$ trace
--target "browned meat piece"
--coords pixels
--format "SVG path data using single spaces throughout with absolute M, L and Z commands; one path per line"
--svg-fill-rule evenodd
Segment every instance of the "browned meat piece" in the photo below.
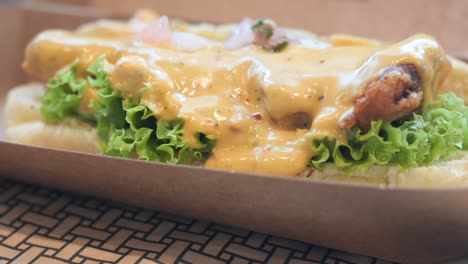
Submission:
M 356 97 L 355 105 L 353 114 L 342 120 L 341 125 L 344 128 L 349 128 L 356 125 L 360 128 L 365 131 L 369 129 L 371 121 L 376 120 L 383 120 L 389 122 L 393 121 L 414 111 L 419 107 L 423 95 L 421 79 L 414 64 L 405 64 L 387 68 L 378 79 L 369 83 L 363 93 Z

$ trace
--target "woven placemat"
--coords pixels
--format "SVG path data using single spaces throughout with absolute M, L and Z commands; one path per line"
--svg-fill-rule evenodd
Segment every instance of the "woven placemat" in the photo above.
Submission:
M 44 264 L 67 263 L 198 263 L 206 264 L 217 263 L 367 263 L 390 263 L 367 257 L 354 255 L 340 251 L 323 248 L 300 242 L 260 233 L 171 215 L 116 203 L 62 192 L 37 186 L 15 182 L 10 180 L 0 180 L 0 263 L 37 263 Z

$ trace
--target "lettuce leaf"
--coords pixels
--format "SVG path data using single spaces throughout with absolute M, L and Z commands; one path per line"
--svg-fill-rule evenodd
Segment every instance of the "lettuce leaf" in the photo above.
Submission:
M 188 142 L 183 141 L 183 120 L 178 120 L 169 122 L 163 119 L 156 120 L 151 110 L 147 107 L 136 103 L 131 100 L 126 100 L 123 105 L 126 112 L 125 120 L 129 126 L 125 129 L 114 129 L 109 140 L 104 153 L 108 155 L 124 157 L 131 157 L 145 160 L 181 164 L 191 163 L 195 160 L 202 160 L 207 157 L 214 147 L 215 141 L 200 133 L 195 134 L 202 147 L 194 149 L 189 149 Z
M 91 100 L 90 106 L 94 111 L 94 117 L 96 121 L 97 125 L 97 131 L 99 136 L 104 140 L 108 138 L 114 129 L 121 129 L 126 126 L 125 117 L 125 112 L 122 106 L 123 102 L 116 91 L 111 89 L 110 87 L 105 87 L 101 88 L 97 87 L 98 88 L 97 95 L 98 101 Z
M 48 90 L 42 99 L 43 105 L 41 111 L 46 121 L 61 121 L 67 116 L 74 115 L 85 121 L 90 121 L 96 123 L 97 132 L 102 140 L 98 145 L 104 154 L 115 156 L 161 162 L 186 164 L 198 161 L 203 162 L 213 150 L 216 141 L 199 132 L 194 135 L 195 139 L 199 142 L 199 148 L 190 149 L 187 142 L 183 140 L 183 120 L 168 121 L 163 119 L 156 120 L 153 112 L 147 107 L 132 99 L 124 100 L 117 90 L 112 89 L 110 81 L 107 76 L 105 55 L 101 56 L 88 68 L 85 80 L 79 81 L 77 77 L 77 64 L 71 65 L 68 70 L 62 72 L 48 82 Z M 97 87 L 97 100 L 91 100 L 89 107 L 94 110 L 90 117 L 79 112 L 80 105 L 86 86 Z
M 86 81 L 79 81 L 76 74 L 77 66 L 76 64 L 72 64 L 68 69 L 60 73 L 55 77 L 49 80 L 47 84 L 48 91 L 42 98 L 42 103 L 41 112 L 45 120 L 49 122 L 58 122 L 63 120 L 66 116 L 78 114 L 80 104 L 86 85 Z
M 92 87 L 98 88 L 97 95 L 97 101 L 92 100 L 89 107 L 94 110 L 94 117 L 96 121 L 98 135 L 105 140 L 109 138 L 112 131 L 116 129 L 123 129 L 126 125 L 122 99 L 117 91 L 112 89 L 110 86 L 110 81 L 107 77 L 107 74 L 104 70 L 105 56 L 100 56 L 87 70 L 88 74 L 87 81 Z
M 364 133 L 358 128 L 351 128 L 347 134 L 347 143 L 339 143 L 335 140 L 327 137 L 319 139 L 312 139 L 311 144 L 312 149 L 316 154 L 311 160 L 309 165 L 320 170 L 328 162 L 334 163 L 336 167 L 348 173 L 367 170 L 374 165 L 394 165 L 406 169 L 413 167 L 428 165 L 438 160 L 445 159 L 458 150 L 468 150 L 468 107 L 464 106 L 464 101 L 451 92 L 440 96 L 439 100 L 429 105 L 421 115 L 413 114 L 412 120 L 401 120 L 391 123 L 379 121 L 372 122 L 370 130 Z

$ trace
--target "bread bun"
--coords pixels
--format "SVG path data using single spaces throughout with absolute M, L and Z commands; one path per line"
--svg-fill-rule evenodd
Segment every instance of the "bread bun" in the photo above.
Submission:
M 52 148 L 91 153 L 98 153 L 100 152 L 97 146 L 98 138 L 95 130 L 91 125 L 74 118 L 69 118 L 59 124 L 44 123 L 40 111 L 41 102 L 40 99 L 44 92 L 44 85 L 37 83 L 31 83 L 25 85 L 19 86 L 9 91 L 6 101 L 4 112 L 5 127 L 6 125 L 5 134 L 6 140 L 11 142 L 31 145 Z
M 89 124 L 73 118 L 69 118 L 59 124 L 51 124 L 43 122 L 40 110 L 40 98 L 44 92 L 44 85 L 36 83 L 32 83 L 12 89 L 8 95 L 5 107 L 4 117 L 6 128 L 6 139 L 11 142 L 51 148 L 68 150 L 91 153 L 100 153 L 97 144 L 99 139 L 94 128 Z M 468 185 L 468 152 L 460 152 L 449 161 L 439 162 L 426 167 L 413 168 L 403 172 L 396 166 L 376 166 L 365 172 L 356 173 L 350 176 L 337 169 L 333 164 L 326 164 L 323 171 L 304 172 L 301 176 L 319 180 L 360 183 L 388 186 L 423 187 L 448 187 Z
M 316 179 L 329 181 L 350 182 L 387 186 L 422 187 L 443 187 L 468 186 L 468 153 L 461 151 L 453 156 L 451 160 L 435 163 L 429 166 L 413 168 L 403 171 L 398 167 L 394 166 L 376 166 L 365 172 L 360 172 L 348 175 L 339 170 L 332 164 L 326 164 L 323 171 L 315 171 L 302 175 L 312 179 Z

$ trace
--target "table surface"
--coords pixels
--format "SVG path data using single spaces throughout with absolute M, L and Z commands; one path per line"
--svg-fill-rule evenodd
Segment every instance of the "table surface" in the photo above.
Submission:
M 297 241 L 290 240 L 274 236 L 197 220 L 190 219 L 93 198 L 86 197 L 8 180 L 0 180 L 0 263 L 45 263 L 49 264 L 62 263 L 202 263 L 328 263 L 374 263 L 383 264 L 388 262 L 368 257 L 355 255 L 336 250 L 323 248 Z

